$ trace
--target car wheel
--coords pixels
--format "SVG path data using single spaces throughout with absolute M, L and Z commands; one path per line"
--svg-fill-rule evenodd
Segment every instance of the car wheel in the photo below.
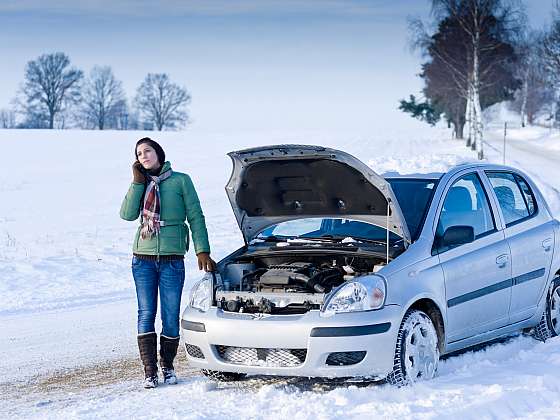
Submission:
M 551 290 L 547 297 L 547 302 L 546 307 L 539 324 L 535 328 L 533 334 L 534 338 L 544 342 L 549 338 L 560 335 L 560 277 L 558 277 L 553 280 L 553 285 Z
M 212 380 L 220 382 L 231 382 L 238 381 L 244 378 L 247 375 L 243 373 L 228 372 L 216 371 L 203 369 L 201 370 L 204 375 Z
M 400 387 L 413 383 L 433 378 L 436 373 L 439 360 L 439 355 L 438 336 L 433 323 L 429 316 L 425 313 L 419 310 L 409 310 L 405 315 L 398 332 L 394 361 L 393 371 L 387 376 L 387 382 Z

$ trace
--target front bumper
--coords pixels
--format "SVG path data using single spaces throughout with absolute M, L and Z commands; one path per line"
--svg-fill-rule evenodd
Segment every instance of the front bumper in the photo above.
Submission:
M 398 330 L 402 317 L 402 308 L 397 305 L 387 305 L 381 310 L 365 312 L 337 314 L 328 318 L 321 318 L 317 309 L 301 315 L 273 315 L 258 317 L 248 314 L 232 313 L 213 307 L 205 313 L 188 307 L 184 312 L 180 323 L 185 343 L 199 348 L 198 357 L 187 354 L 190 365 L 201 369 L 264 375 L 298 376 L 311 377 L 360 377 L 383 378 L 393 369 L 395 347 Z M 234 363 L 224 359 L 222 349 L 228 346 L 236 348 L 269 349 L 306 349 L 304 359 L 296 366 L 275 366 L 265 362 L 259 364 L 238 362 Z M 330 353 L 345 352 L 363 352 L 367 352 L 362 361 L 351 365 L 337 366 L 326 364 Z

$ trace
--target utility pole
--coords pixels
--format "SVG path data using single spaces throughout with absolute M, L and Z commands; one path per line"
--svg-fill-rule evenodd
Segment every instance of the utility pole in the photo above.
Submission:
M 506 145 L 507 127 L 507 122 L 504 122 L 504 131 L 503 148 L 503 163 L 505 166 L 506 156 Z

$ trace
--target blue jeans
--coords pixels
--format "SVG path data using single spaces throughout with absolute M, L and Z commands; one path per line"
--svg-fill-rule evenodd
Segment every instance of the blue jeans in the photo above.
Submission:
M 143 260 L 134 256 L 132 260 L 132 272 L 135 283 L 138 303 L 138 335 L 155 331 L 155 319 L 157 311 L 158 288 L 160 295 L 160 301 L 162 325 L 162 335 L 171 338 L 179 337 L 179 327 L 180 305 L 185 276 L 184 260 L 158 261 Z

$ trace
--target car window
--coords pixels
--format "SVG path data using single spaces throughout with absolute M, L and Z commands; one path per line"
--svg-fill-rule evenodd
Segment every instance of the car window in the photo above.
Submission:
M 536 213 L 537 209 L 536 201 L 534 195 L 527 182 L 519 175 L 515 174 L 515 177 L 520 187 L 526 202 L 529 214 L 531 216 Z
M 386 240 L 386 228 L 355 220 L 342 218 L 306 218 L 304 219 L 292 220 L 273 225 L 260 232 L 257 236 L 258 239 L 264 239 L 271 236 L 278 237 L 299 238 L 328 236 L 339 237 L 352 237 L 375 240 Z M 391 242 L 399 240 L 399 236 L 391 232 L 390 237 Z
M 284 222 L 280 224 L 272 226 L 262 233 L 265 235 L 285 236 L 289 237 L 294 236 L 298 236 L 301 234 L 320 229 L 322 221 L 322 218 L 308 218 L 306 219 L 292 220 Z
M 507 226 L 526 218 L 530 215 L 527 200 L 520 188 L 514 174 L 506 172 L 487 172 L 487 175 L 492 185 Z M 534 202 L 531 197 L 531 206 L 534 212 Z M 530 196 L 532 194 L 529 189 Z M 525 184 L 527 188 L 529 187 Z
M 456 181 L 447 192 L 440 215 L 436 231 L 436 236 L 441 238 L 444 234 L 445 230 L 452 226 L 469 226 L 473 227 L 475 239 L 485 235 L 495 230 L 495 224 L 486 193 L 477 174 L 472 173 L 465 176 Z
M 417 179 L 401 179 L 396 178 L 388 180 L 394 192 L 403 214 L 413 241 L 417 239 L 421 231 L 427 211 L 431 202 L 437 182 L 435 180 Z

